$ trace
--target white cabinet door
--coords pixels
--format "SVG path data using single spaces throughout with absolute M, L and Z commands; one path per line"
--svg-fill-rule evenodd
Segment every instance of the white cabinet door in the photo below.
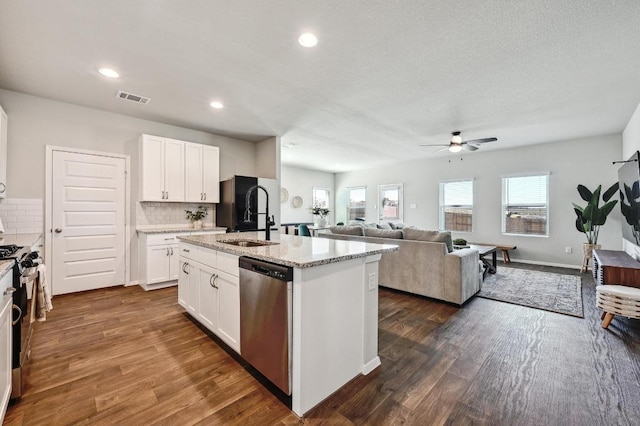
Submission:
M 185 165 L 184 152 L 184 142 L 177 140 L 165 138 L 165 166 L 164 183 L 166 194 L 165 201 L 184 201 L 185 181 L 184 169 Z
M 0 299 L 1 303 L 0 308 L 0 405 L 0 424 L 3 422 L 7 406 L 10 398 L 11 392 L 12 365 L 11 361 L 12 353 L 12 329 L 11 325 L 12 307 L 12 295 L 3 295 L 4 291 L 0 292 Z
M 179 279 L 179 258 L 178 243 L 169 245 L 169 280 L 175 280 Z
M 180 305 L 184 308 L 188 310 L 189 304 L 189 275 L 186 269 L 188 265 L 189 260 L 181 256 L 179 258 L 179 267 L 178 290 L 178 301 Z
M 147 276 L 146 284 L 150 284 L 167 281 L 171 279 L 178 279 L 176 278 L 170 278 L 170 245 L 161 245 L 159 246 L 151 246 L 147 247 L 146 278 Z
M 215 274 L 215 269 L 202 265 L 198 265 L 199 281 L 198 314 L 198 318 L 200 322 L 213 332 L 217 332 L 217 326 L 218 322 L 217 318 L 218 312 L 218 289 L 215 282 L 216 272 Z
M 185 308 L 192 316 L 197 317 L 198 303 L 198 298 L 199 276 L 197 264 L 194 263 L 186 258 L 180 257 L 179 266 L 180 268 L 178 284 L 178 298 L 179 304 Z
M 215 283 L 218 288 L 218 326 L 216 334 L 231 347 L 239 353 L 241 352 L 240 343 L 240 308 L 239 285 L 239 278 L 218 270 L 216 271 L 217 277 Z
M 185 143 L 185 200 L 188 202 L 199 202 L 204 200 L 204 195 L 202 183 L 203 170 L 202 153 L 202 149 L 203 145 L 192 143 Z
M 7 164 L 7 131 L 8 117 L 4 111 L 0 106 L 0 198 L 6 198 L 6 190 Z
M 219 173 L 219 148 L 217 147 L 203 145 L 202 152 L 202 168 L 203 172 L 202 179 L 203 192 L 205 201 L 211 203 L 219 203 L 219 197 L 220 180 Z
M 143 201 L 163 201 L 165 192 L 164 184 L 165 182 L 165 161 L 164 138 L 157 137 L 149 135 L 142 135 L 140 143 L 140 199 Z

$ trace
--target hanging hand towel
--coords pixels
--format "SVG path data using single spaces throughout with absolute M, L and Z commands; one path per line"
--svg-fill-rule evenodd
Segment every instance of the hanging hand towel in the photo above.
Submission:
M 46 321 L 46 313 L 52 310 L 52 305 L 50 296 L 46 284 L 45 280 L 46 272 L 46 267 L 43 263 L 37 266 L 38 275 L 37 286 L 36 285 L 37 291 L 35 296 L 36 298 L 36 321 Z

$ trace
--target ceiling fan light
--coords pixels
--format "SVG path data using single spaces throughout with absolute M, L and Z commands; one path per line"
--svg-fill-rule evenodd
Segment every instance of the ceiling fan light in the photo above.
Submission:
M 462 139 L 460 135 L 453 135 L 451 139 L 451 143 L 456 144 L 461 144 L 462 140 Z
M 462 150 L 462 146 L 459 144 L 455 143 L 451 145 L 450 145 L 448 149 L 450 152 L 455 153 L 459 152 Z

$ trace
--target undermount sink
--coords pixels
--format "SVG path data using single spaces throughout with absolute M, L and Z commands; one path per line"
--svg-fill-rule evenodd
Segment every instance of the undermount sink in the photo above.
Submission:
M 233 245 L 241 247 L 257 247 L 275 245 L 279 243 L 267 241 L 251 240 L 227 240 L 225 241 L 218 241 L 222 243 Z

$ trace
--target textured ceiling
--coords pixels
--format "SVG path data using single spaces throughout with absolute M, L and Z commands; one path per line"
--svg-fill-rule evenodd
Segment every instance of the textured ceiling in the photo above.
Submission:
M 1 0 L 0 5 L 0 87 L 7 89 L 128 115 L 255 141 L 274 135 L 282 136 L 282 163 L 323 170 L 341 171 L 442 155 L 417 144 L 448 143 L 451 130 L 461 130 L 465 139 L 496 136 L 499 140 L 481 148 L 487 150 L 587 136 L 621 132 L 640 100 L 640 0 L 562 0 L 526 1 L 338 0 L 181 0 Z M 119 89 L 152 98 L 146 106 L 121 101 L 114 96 Z M 320 43 L 313 49 L 298 46 L 297 36 L 304 31 L 316 32 Z M 119 80 L 107 80 L 96 72 L 106 65 L 121 72 Z M 218 98 L 226 104 L 224 110 L 213 110 L 208 104 Z

